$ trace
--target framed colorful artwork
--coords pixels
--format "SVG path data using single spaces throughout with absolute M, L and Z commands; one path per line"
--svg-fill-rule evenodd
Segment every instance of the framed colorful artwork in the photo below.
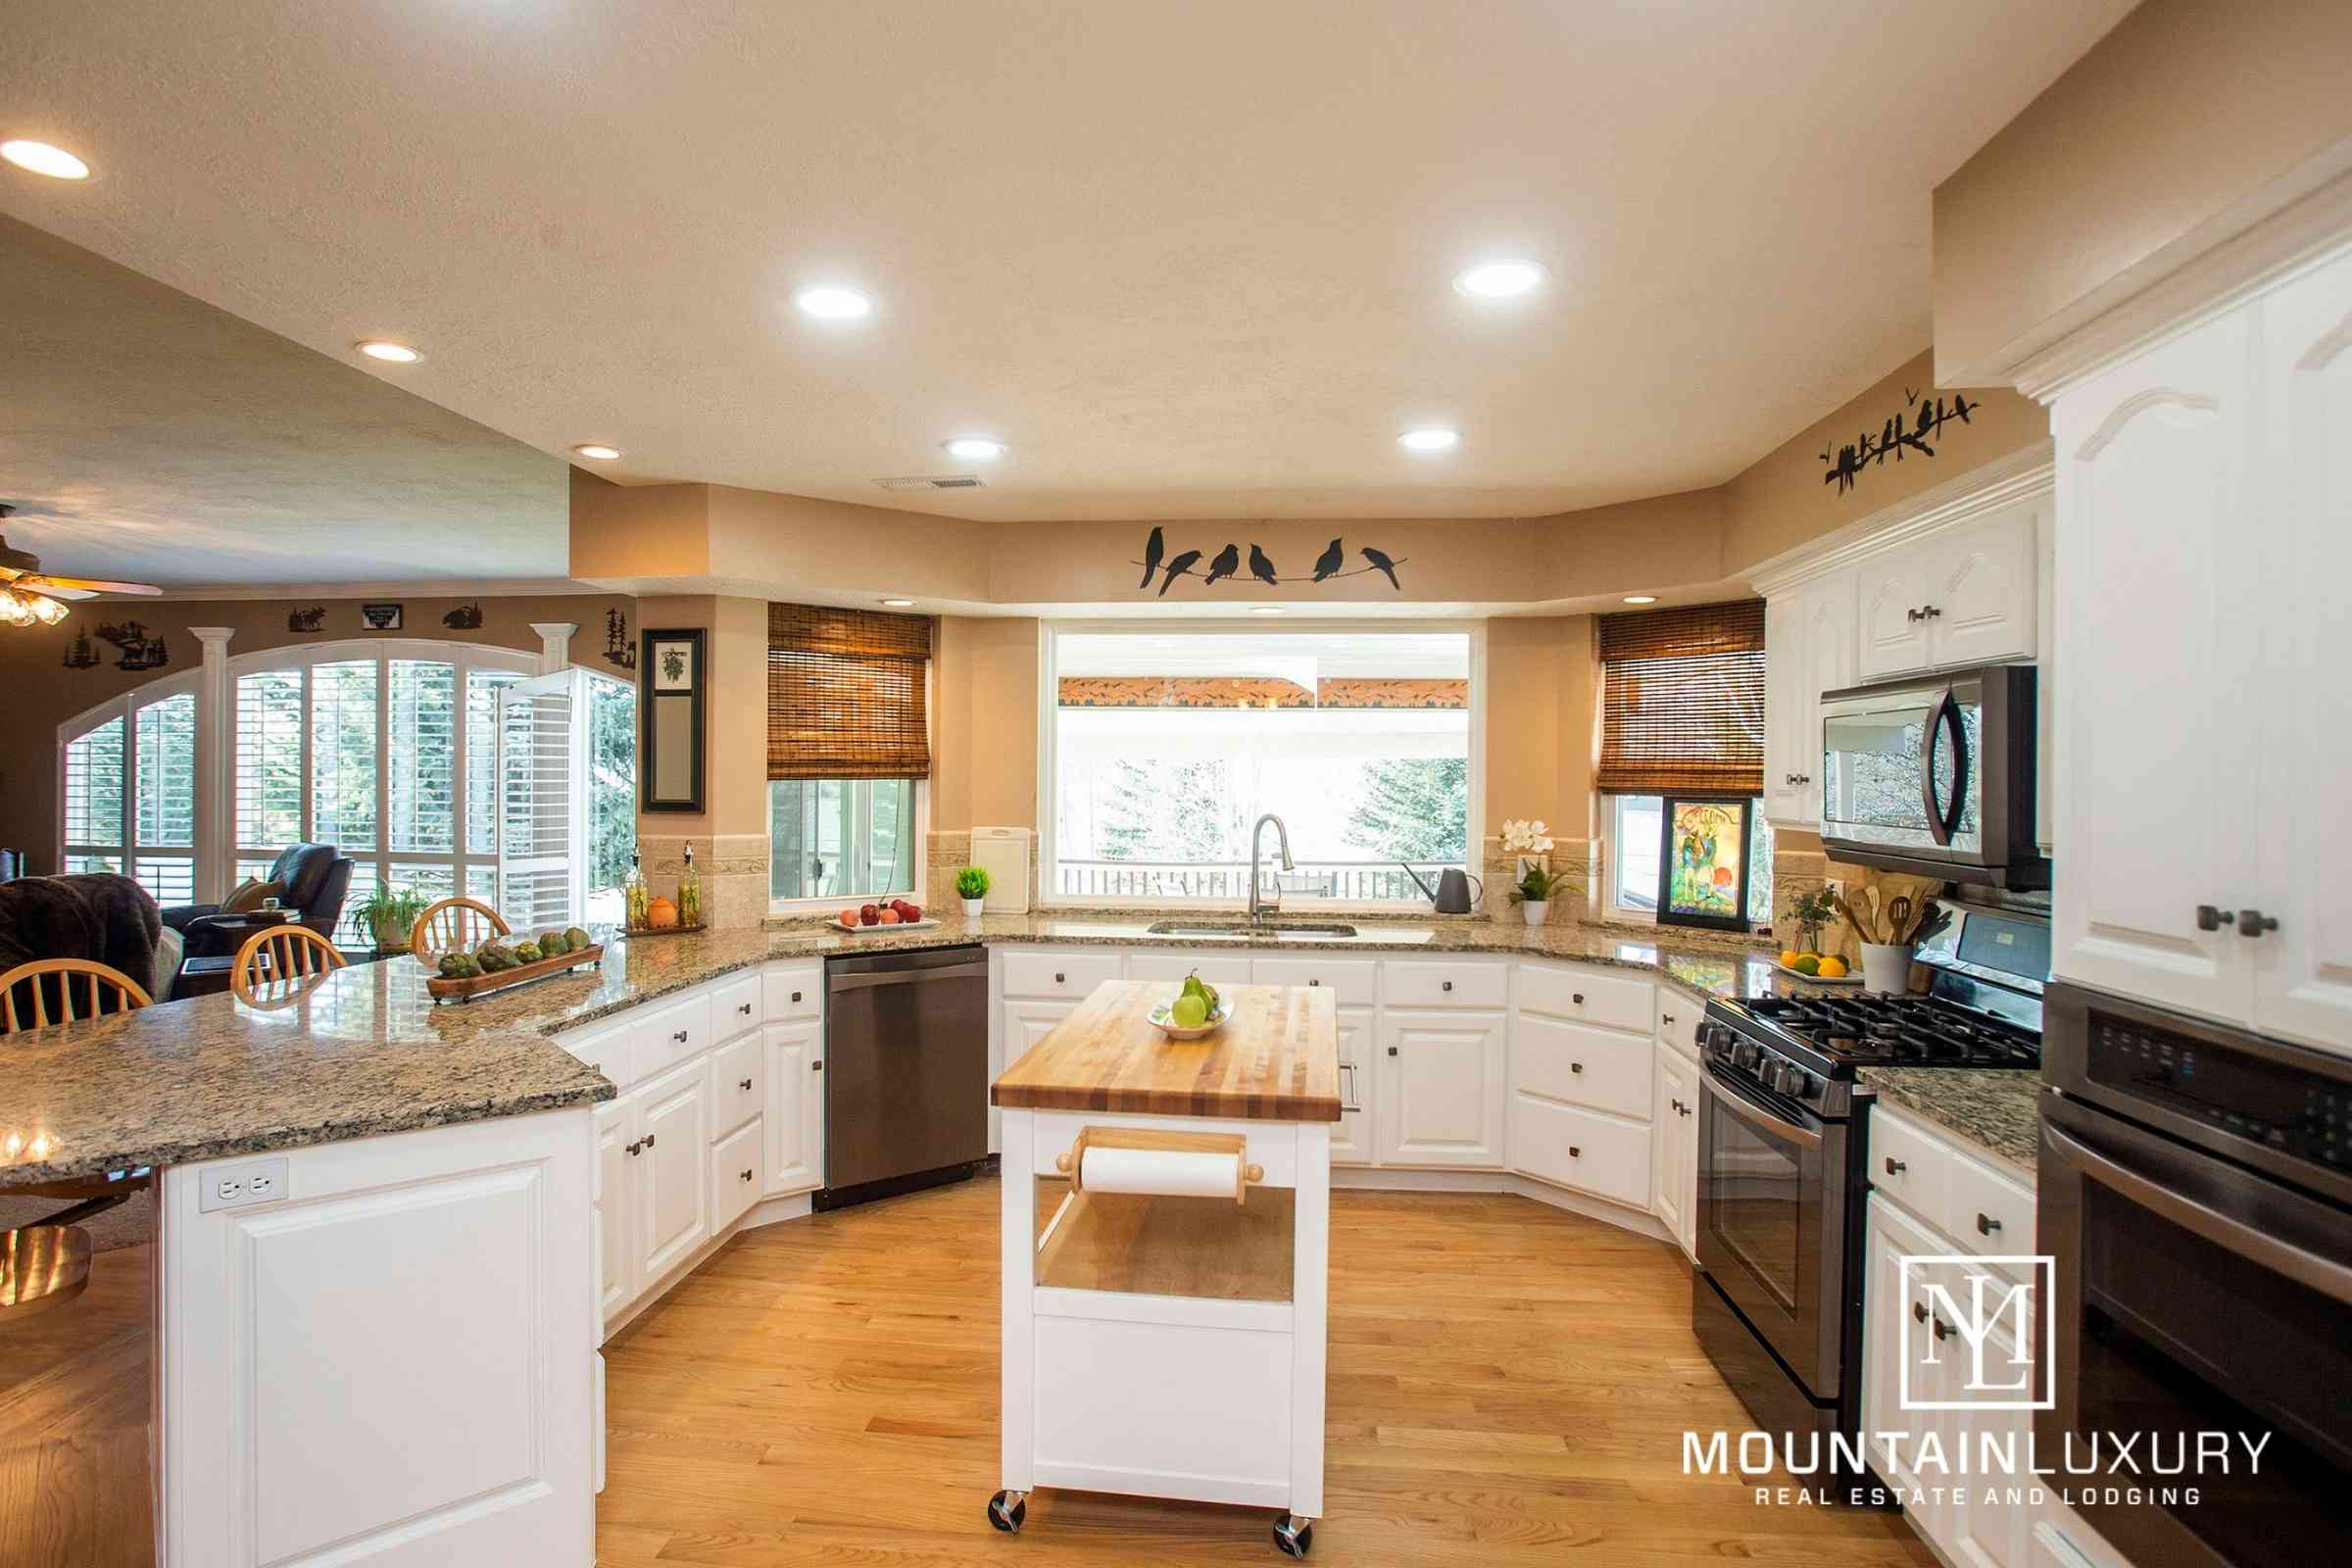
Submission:
M 639 810 L 698 812 L 705 810 L 706 731 L 705 628 L 642 631 L 641 723 Z
M 1753 800 L 1739 797 L 1685 799 L 1669 795 L 1662 801 L 1657 923 L 1739 931 L 1745 930 L 1750 873 L 1749 855 Z

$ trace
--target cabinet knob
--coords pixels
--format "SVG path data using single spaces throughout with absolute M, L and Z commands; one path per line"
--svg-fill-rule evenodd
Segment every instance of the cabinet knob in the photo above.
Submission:
M 1911 1311 L 1915 1321 L 1926 1322 L 1930 1314 L 1924 1302 L 1914 1301 L 1911 1306 Z
M 1387 1048 L 1387 1054 L 1392 1057 L 1399 1055 L 1399 1049 L 1394 1045 Z
M 1981 1211 L 1976 1215 L 1976 1228 L 1981 1236 L 1989 1236 L 2002 1228 L 2001 1222 Z
M 1442 981 L 1442 991 L 1449 993 L 1454 989 L 1451 981 Z
M 1954 1330 L 1939 1317 L 1933 1317 L 1932 1322 L 1932 1329 L 1935 1339 L 1940 1342 L 1950 1337 Z
M 750 1169 L 745 1169 L 740 1174 L 740 1179 L 747 1183 L 752 1182 L 755 1173 Z
M 1062 984 L 1066 983 L 1066 977 L 1064 973 L 1060 972 L 1055 972 L 1054 979 L 1056 984 Z
M 822 1066 L 822 1060 L 812 1060 L 811 1067 L 811 1072 L 821 1072 Z
M 1319 980 L 1311 976 L 1307 984 L 1311 987 L 1315 987 L 1319 986 Z
M 1676 1017 L 1672 1014 L 1661 1014 L 1661 1021 L 1670 1027 L 1676 1023 Z
M 1686 1103 L 1681 1110 L 1681 1115 L 1687 1118 L 1692 1114 L 1692 1107 Z
M 1571 1070 L 1573 1074 L 1581 1074 L 1584 1070 L 1584 1065 L 1580 1062 L 1571 1062 Z
M 800 1003 L 803 999 L 803 993 L 796 990 L 790 994 L 791 1001 L 796 1004 Z
M 1939 618 L 1941 612 L 1940 608 L 1931 604 L 1922 608 L 1922 619 L 1928 619 Z
M 1585 1002 L 1585 996 L 1581 993 L 1572 993 L 1572 1004 L 1582 1005 Z
M 1886 1157 L 1884 1162 L 1886 1173 L 1890 1176 L 1899 1174 L 1907 1170 L 1907 1162 L 1890 1157 Z
M 1683 1107 L 1683 1102 L 1679 1100 L 1672 1100 L 1670 1103 L 1673 1109 L 1680 1113 Z
M 753 1010 L 752 1004 L 746 1003 L 738 1005 L 738 1011 L 740 1015 L 749 1016 Z
M 2258 909 L 2248 908 L 2237 913 L 2236 930 L 2242 936 L 2258 938 L 2266 932 L 2278 930 L 2279 923 L 2277 917 L 2263 915 Z
M 1791 775 L 1790 782 L 1797 785 L 1805 785 L 1811 782 L 1809 774 L 1799 774 Z
M 672 1038 L 675 1043 L 684 1044 L 689 1038 L 688 1031 L 680 1030 L 673 1033 Z
M 657 1135 L 650 1133 L 643 1138 L 642 1143 L 644 1148 L 649 1150 L 655 1147 Z
M 625 1152 L 632 1157 L 639 1154 L 643 1146 L 642 1140 L 632 1142 L 625 1147 Z
M 1577 1146 L 1570 1146 L 1568 1152 L 1571 1157 L 1581 1157 L 1581 1148 Z
M 739 1081 L 739 1088 L 744 1091 L 749 1092 L 754 1086 L 754 1079 L 747 1077 Z
M 2207 932 L 2218 931 L 2237 918 L 2236 912 L 2231 910 L 2222 910 L 2211 905 L 2199 905 L 2195 912 L 2195 924 L 2199 930 Z
M 1917 623 L 1922 618 L 1921 612 L 1917 607 L 1906 609 L 1906 616 L 1907 622 Z

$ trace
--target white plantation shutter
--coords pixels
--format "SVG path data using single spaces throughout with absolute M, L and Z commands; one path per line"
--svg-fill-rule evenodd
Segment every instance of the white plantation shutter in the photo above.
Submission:
M 395 659 L 388 663 L 387 683 L 389 766 L 386 776 L 388 820 L 387 847 L 395 851 L 453 852 L 456 848 L 457 668 L 452 662 Z M 395 866 L 394 881 L 405 880 Z
M 468 853 L 493 856 L 497 847 L 497 748 L 496 744 L 497 699 L 499 691 L 527 677 L 511 670 L 475 669 L 468 672 L 466 687 L 465 808 Z
M 142 848 L 195 848 L 195 742 L 196 699 L 194 693 L 181 693 L 136 710 L 136 792 L 135 842 Z
M 377 660 L 368 659 L 313 665 L 311 707 L 311 767 L 314 791 L 312 839 L 341 848 L 346 854 L 378 846 Z
M 303 719 L 305 671 L 296 667 L 246 674 L 236 679 L 234 843 L 248 849 L 285 846 L 302 840 L 304 831 L 305 744 Z M 239 876 L 266 874 L 270 861 L 262 860 L 258 872 L 240 864 Z
M 124 720 L 116 716 L 69 744 L 65 760 L 65 839 L 68 846 L 118 847 L 123 842 Z
M 497 693 L 497 747 L 499 912 L 517 933 L 578 923 L 584 916 L 586 874 L 584 801 L 585 672 L 574 669 L 514 683 Z

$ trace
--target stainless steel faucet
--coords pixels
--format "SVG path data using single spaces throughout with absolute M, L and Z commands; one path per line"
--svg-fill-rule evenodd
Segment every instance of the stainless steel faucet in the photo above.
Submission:
M 1250 890 L 1247 907 L 1247 917 L 1253 922 L 1280 910 L 1279 891 L 1274 899 L 1261 898 L 1260 855 L 1265 824 L 1272 823 L 1277 832 L 1283 871 L 1296 871 L 1288 840 L 1287 828 L 1279 816 L 1267 812 L 1253 824 Z

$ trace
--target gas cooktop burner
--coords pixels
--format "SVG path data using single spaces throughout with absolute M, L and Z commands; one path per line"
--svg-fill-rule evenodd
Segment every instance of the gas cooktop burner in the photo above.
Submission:
M 1837 1062 L 1848 1064 L 1907 1064 L 2034 1068 L 2040 1063 L 2039 1035 L 1933 998 L 1866 995 L 1849 997 L 1760 998 L 1740 1004 L 1745 1010 Z

